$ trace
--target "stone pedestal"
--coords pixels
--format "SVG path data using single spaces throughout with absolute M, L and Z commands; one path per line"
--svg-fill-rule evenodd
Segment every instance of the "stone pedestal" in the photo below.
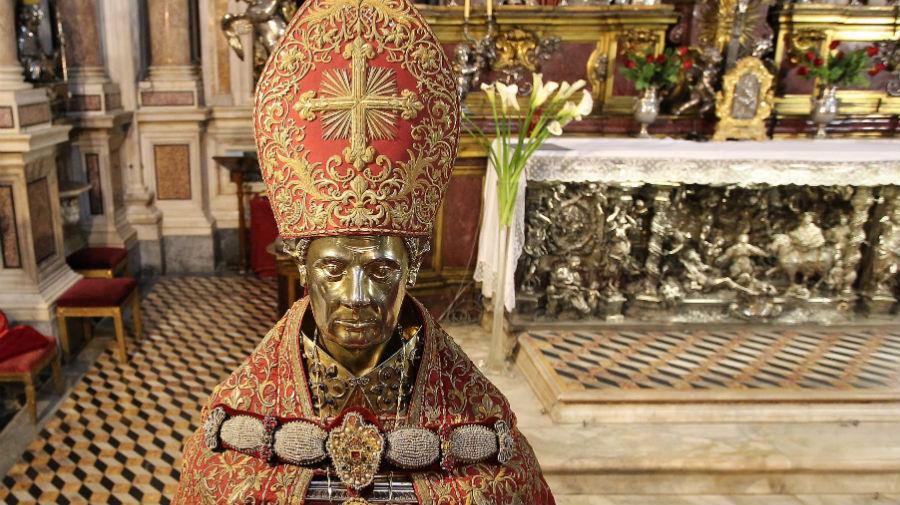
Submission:
M 137 232 L 127 221 L 123 167 L 121 160 L 120 149 L 124 136 L 124 131 L 131 119 L 131 113 L 119 110 L 95 116 L 79 118 L 72 143 L 72 152 L 75 163 L 82 168 L 84 179 L 92 187 L 87 194 L 87 211 L 90 216 L 86 225 L 89 245 L 124 247 L 130 249 L 137 244 Z
M 145 182 L 155 198 L 155 206 L 162 215 L 159 246 L 160 269 L 166 273 L 209 272 L 215 269 L 214 242 L 213 238 L 214 220 L 210 217 L 204 197 L 205 177 L 204 139 L 209 113 L 203 105 L 202 84 L 196 64 L 191 60 L 188 0 L 148 0 L 151 46 L 151 65 L 148 79 L 139 84 L 138 95 L 139 108 L 136 117 L 140 130 L 140 146 Z M 142 261 L 151 267 L 156 250 L 141 237 Z
M 33 89 L 23 80 L 22 68 L 17 59 L 15 40 L 15 2 L 1 1 L 0 6 L 0 307 L 14 322 L 32 324 L 44 333 L 55 334 L 54 305 L 57 298 L 80 278 L 65 263 L 64 242 L 57 176 L 57 160 L 60 155 L 60 145 L 67 141 L 71 126 L 51 126 L 51 111 L 45 90 Z
M 155 205 L 162 214 L 161 230 L 162 268 L 165 273 L 208 272 L 215 269 L 215 261 L 213 238 L 213 222 L 204 207 L 202 165 L 202 140 L 207 114 L 206 109 L 190 108 L 183 110 L 153 110 L 144 107 L 136 115 L 141 128 L 141 156 L 144 161 L 145 178 L 155 194 Z M 145 262 L 151 258 L 142 258 Z
M 60 212 L 57 173 L 57 162 L 60 146 L 68 140 L 70 126 L 46 126 L 31 131 L 14 133 L 0 133 L 0 235 L 3 239 L 0 248 L 0 305 L 10 318 L 19 323 L 32 324 L 45 333 L 55 334 L 54 304 L 56 299 L 80 278 L 65 262 L 63 229 Z

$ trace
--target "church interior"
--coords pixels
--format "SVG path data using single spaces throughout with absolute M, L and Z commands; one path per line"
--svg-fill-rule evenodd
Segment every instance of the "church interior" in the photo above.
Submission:
M 900 31 L 900 2 L 887 0 L 0 0 L 0 503 L 391 503 L 617 505 L 900 505 Z M 291 416 L 232 405 L 223 390 L 279 331 L 303 350 L 301 361 L 328 354 L 361 392 L 368 382 L 320 340 L 317 298 L 319 237 L 379 235 L 361 223 L 387 213 L 399 221 L 403 260 L 379 264 L 375 278 L 402 264 L 425 344 L 397 329 L 402 360 L 389 409 L 420 408 L 405 363 L 424 371 L 435 332 L 447 332 L 447 349 L 461 348 L 510 404 L 473 406 L 490 435 L 497 464 L 456 456 L 476 469 L 505 464 L 504 439 L 533 450 L 539 469 L 509 474 L 550 488 L 542 500 L 515 493 L 499 473 L 426 496 L 418 476 L 379 497 L 382 471 L 357 486 L 342 472 L 336 432 L 379 423 L 344 410 L 317 444 L 332 459 L 310 472 L 308 494 L 282 499 L 199 499 L 187 489 L 228 465 L 203 469 L 188 448 L 224 460 L 241 445 L 225 428 L 259 429 L 269 460 L 288 460 L 277 443 Z M 315 383 L 312 409 L 325 419 L 328 385 Z M 320 225 L 336 207 L 349 213 L 340 231 Z M 374 188 L 395 168 L 403 176 L 389 194 Z M 391 462 L 398 428 L 377 438 Z M 345 46 L 331 43 L 355 24 L 358 35 Z M 290 150 L 307 141 L 312 162 Z M 458 427 L 439 450 L 451 454 Z M 460 384 L 439 394 L 471 394 Z M 329 44 L 325 57 L 305 45 Z M 403 55 L 384 48 L 409 43 Z M 288 468 L 279 478 L 306 476 Z

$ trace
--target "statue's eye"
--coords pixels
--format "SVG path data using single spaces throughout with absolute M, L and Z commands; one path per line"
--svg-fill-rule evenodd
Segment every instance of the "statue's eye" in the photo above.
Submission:
M 385 263 L 380 263 L 372 264 L 369 268 L 370 275 L 374 278 L 378 280 L 386 280 L 391 277 L 394 273 L 396 269 L 392 265 Z
M 343 274 L 345 269 L 345 265 L 341 262 L 337 261 L 327 261 L 320 263 L 320 267 L 328 277 L 337 278 L 341 277 Z

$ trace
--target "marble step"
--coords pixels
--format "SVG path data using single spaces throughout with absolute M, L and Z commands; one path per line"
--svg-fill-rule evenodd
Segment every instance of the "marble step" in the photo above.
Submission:
M 590 353 L 610 336 L 590 332 L 523 335 L 516 363 L 519 372 L 528 383 L 546 413 L 557 423 L 600 423 L 669 422 L 673 423 L 750 422 L 840 422 L 850 420 L 880 422 L 900 421 L 900 355 L 895 347 L 880 349 L 878 344 L 887 338 L 875 331 L 866 352 L 858 352 L 851 361 L 837 329 L 808 330 L 798 337 L 794 332 L 761 331 L 751 339 L 739 332 L 725 333 L 716 343 L 722 352 L 714 358 L 704 355 L 692 356 L 690 349 L 671 352 L 661 365 L 646 366 L 663 346 L 671 346 L 674 337 L 665 333 L 657 343 L 652 335 L 637 337 L 633 334 L 617 336 L 616 343 L 630 338 L 634 356 L 619 356 L 613 366 Z M 718 387 L 696 378 L 689 383 L 679 383 L 671 371 L 700 370 L 698 363 L 714 369 L 727 366 L 734 370 L 744 369 L 735 379 Z M 790 343 L 810 355 L 801 360 L 789 363 L 779 358 L 763 358 L 763 336 L 783 347 Z M 635 370 L 627 379 L 641 382 L 641 386 L 613 387 L 600 382 L 605 374 L 616 373 L 624 377 L 622 371 Z M 872 370 L 860 371 L 868 366 L 874 367 L 884 385 L 867 385 Z M 693 332 L 674 333 L 685 341 L 702 339 Z M 674 385 L 647 387 L 649 379 L 672 381 Z M 828 384 L 825 373 L 842 378 L 837 386 Z M 780 376 L 788 384 L 783 387 L 767 386 Z M 821 356 L 814 354 L 811 342 L 819 342 Z M 747 346 L 740 355 L 729 347 Z M 848 331 L 848 338 L 858 342 L 861 337 Z M 888 335 L 894 341 L 900 338 L 893 330 Z M 810 388 L 814 380 L 823 385 Z M 642 348 L 647 355 L 638 360 Z M 825 352 L 833 347 L 835 353 Z
M 544 474 L 553 491 L 561 496 L 652 495 L 758 495 L 811 494 L 900 495 L 900 423 L 847 422 L 843 423 L 790 423 L 638 424 L 526 426 L 522 428 L 539 457 Z

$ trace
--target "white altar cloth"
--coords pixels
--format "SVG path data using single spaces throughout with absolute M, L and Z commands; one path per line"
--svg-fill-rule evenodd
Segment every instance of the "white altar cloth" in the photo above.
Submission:
M 505 263 L 506 274 L 504 305 L 509 312 L 515 308 L 514 272 L 525 240 L 525 181 L 595 182 L 609 184 L 655 184 L 754 185 L 759 184 L 832 186 L 836 185 L 875 186 L 900 184 L 900 140 L 797 140 L 750 142 L 697 142 L 671 139 L 563 138 L 544 144 L 529 161 L 519 186 L 508 253 L 505 262 L 501 262 L 498 235 L 499 218 L 496 187 L 497 179 L 493 166 L 489 163 L 485 180 L 482 219 L 475 279 L 481 282 L 484 296 L 492 297 L 499 264 Z

